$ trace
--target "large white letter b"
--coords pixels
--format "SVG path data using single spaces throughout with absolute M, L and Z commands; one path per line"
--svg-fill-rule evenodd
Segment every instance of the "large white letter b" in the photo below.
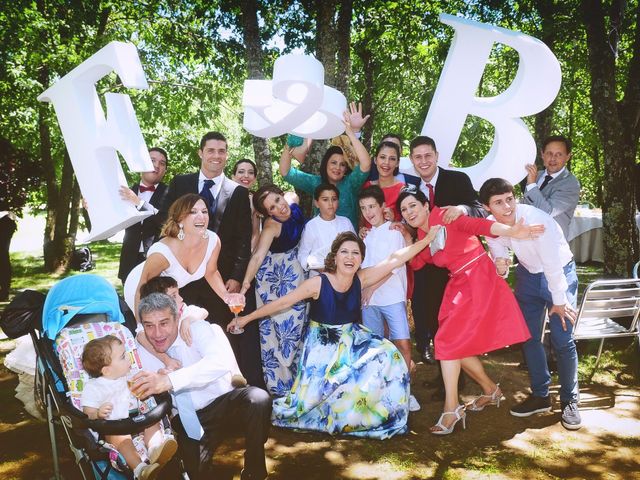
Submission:
M 544 43 L 528 35 L 449 15 L 443 14 L 439 17 L 443 23 L 450 25 L 455 29 L 455 35 L 421 133 L 435 139 L 439 153 L 439 163 L 443 166 L 448 166 L 467 116 L 474 115 L 489 121 L 495 128 L 495 137 L 489 152 L 478 164 L 461 170 L 468 174 L 477 190 L 487 178 L 500 177 L 516 183 L 526 176 L 525 164 L 534 162 L 536 153 L 535 143 L 527 127 L 520 117 L 532 115 L 544 109 L 555 99 L 561 85 L 561 70 L 557 59 Z M 475 95 L 494 42 L 506 44 L 518 52 L 520 61 L 516 76 L 507 90 L 494 97 L 479 98 Z

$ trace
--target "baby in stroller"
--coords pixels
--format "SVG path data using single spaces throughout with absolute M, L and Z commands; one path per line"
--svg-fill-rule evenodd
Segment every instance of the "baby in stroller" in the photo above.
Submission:
M 69 446 L 84 479 L 113 480 L 132 480 L 134 476 L 124 456 L 102 439 L 121 436 L 132 437 L 139 458 L 146 459 L 151 452 L 151 463 L 160 463 L 175 452 L 175 441 L 171 440 L 166 446 L 155 452 L 153 440 L 149 445 L 153 451 L 148 451 L 138 433 L 155 426 L 171 412 L 171 400 L 168 393 L 138 400 L 129 393 L 125 382 L 121 392 L 127 393 L 129 405 L 122 408 L 127 411 L 115 415 L 115 404 L 108 419 L 97 415 L 87 415 L 83 410 L 83 393 L 86 385 L 92 382 L 90 377 L 101 373 L 103 367 L 111 364 L 111 355 L 89 376 L 83 365 L 82 358 L 85 346 L 95 339 L 110 335 L 120 340 L 126 352 L 125 357 L 130 364 L 121 368 L 131 368 L 132 376 L 142 368 L 132 333 L 135 328 L 135 319 L 125 304 L 120 302 L 113 286 L 103 278 L 90 274 L 82 274 L 63 279 L 53 286 L 47 295 L 42 310 L 42 323 L 33 324 L 32 339 L 38 355 L 38 367 L 36 371 L 36 391 L 46 404 L 54 464 L 54 478 L 60 479 L 56 430 L 61 427 L 69 441 Z M 158 466 L 137 477 L 147 479 L 155 477 Z M 172 462 L 174 470 L 181 470 L 178 462 Z M 139 459 L 134 460 L 133 471 L 140 465 Z M 118 345 L 109 343 L 119 351 L 119 362 L 122 356 Z M 179 478 L 183 472 L 176 472 L 172 478 Z M 98 411 L 105 400 L 97 404 Z M 167 467 L 162 473 L 167 474 Z
M 125 350 L 125 346 L 117 336 L 107 335 L 103 337 L 91 340 L 85 347 L 82 356 L 82 365 L 91 378 L 86 382 L 82 394 L 82 402 L 83 412 L 91 419 L 115 420 L 128 418 L 130 394 L 127 383 L 127 376 L 131 369 L 131 361 Z M 177 450 L 177 442 L 171 437 L 165 438 L 160 421 L 144 429 L 144 442 L 148 452 L 149 464 L 143 461 L 135 448 L 131 435 L 105 435 L 106 441 L 112 444 L 124 457 L 135 478 L 142 480 L 154 479 L 163 465 L 171 459 Z

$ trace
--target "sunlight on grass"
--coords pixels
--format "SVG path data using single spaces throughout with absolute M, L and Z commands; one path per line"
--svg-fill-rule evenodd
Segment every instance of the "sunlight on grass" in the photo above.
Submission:
M 13 273 L 11 288 L 12 295 L 23 289 L 30 289 L 45 292 L 49 290 L 53 284 L 65 277 L 82 273 L 77 271 L 70 271 L 60 275 L 45 272 L 43 256 L 19 252 L 15 252 L 10 254 Z M 95 268 L 87 273 L 97 274 L 106 279 L 122 293 L 121 283 L 117 276 L 121 245 L 117 243 L 111 243 L 104 241 L 90 244 Z

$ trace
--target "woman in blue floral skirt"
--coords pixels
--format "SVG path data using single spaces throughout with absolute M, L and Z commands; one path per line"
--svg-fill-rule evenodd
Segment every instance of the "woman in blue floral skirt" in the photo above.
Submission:
M 272 421 L 275 426 L 348 435 L 383 439 L 406 432 L 408 413 L 409 376 L 403 357 L 391 342 L 374 334 L 358 323 L 361 309 L 361 289 L 374 284 L 415 255 L 430 243 L 438 229 L 434 228 L 425 238 L 394 253 L 377 265 L 359 270 L 365 254 L 365 244 L 352 232 L 344 232 L 337 236 L 325 261 L 325 273 L 307 280 L 294 291 L 238 319 L 241 325 L 286 309 L 306 299 L 312 299 L 309 326 L 300 357 L 296 378 L 289 395 L 274 400 Z
M 299 241 L 306 221 L 299 206 L 297 196 L 290 192 L 285 193 L 275 185 L 264 185 L 253 194 L 254 209 L 266 219 L 255 250 L 248 265 L 241 292 L 245 294 L 255 276 L 257 307 L 284 296 L 295 289 L 306 279 L 304 271 L 297 258 Z M 269 393 L 275 397 L 285 396 L 290 390 L 296 374 L 297 362 L 307 318 L 307 306 L 305 302 L 297 302 L 289 308 L 261 321 L 259 326 L 261 342 L 263 374 Z

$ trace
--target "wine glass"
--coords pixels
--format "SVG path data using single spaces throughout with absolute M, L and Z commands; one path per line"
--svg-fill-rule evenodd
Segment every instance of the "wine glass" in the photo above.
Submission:
M 131 370 L 130 370 L 126 377 L 127 382 L 127 386 L 131 393 L 136 399 L 137 409 L 138 413 L 141 413 L 140 408 L 140 400 L 137 394 L 134 392 L 135 388 L 135 383 L 136 383 L 134 379 L 135 375 L 139 372 Z
M 233 334 L 242 334 L 244 331 L 244 329 L 238 325 L 238 313 L 242 312 L 245 306 L 244 296 L 239 295 L 235 295 L 229 300 L 228 305 L 230 310 L 234 315 L 233 325 L 229 332 Z

